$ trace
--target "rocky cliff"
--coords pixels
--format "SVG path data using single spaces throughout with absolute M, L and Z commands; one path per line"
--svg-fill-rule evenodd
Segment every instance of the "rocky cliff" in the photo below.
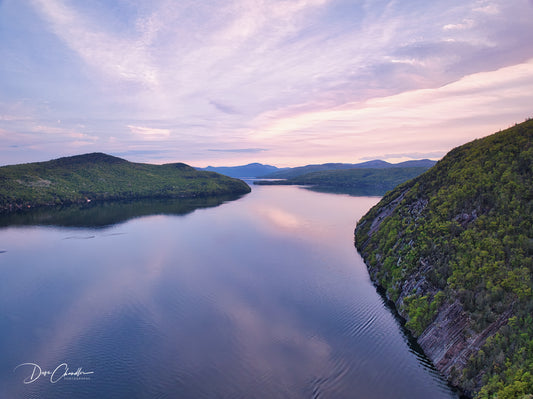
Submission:
M 359 221 L 355 233 L 355 243 L 364 258 L 373 281 L 385 289 L 387 297 L 395 303 L 407 326 L 439 370 L 454 384 L 470 395 L 478 397 L 521 398 L 533 393 L 533 294 L 533 121 L 529 120 L 509 129 L 454 149 L 435 166 L 417 178 L 401 185 L 389 193 Z

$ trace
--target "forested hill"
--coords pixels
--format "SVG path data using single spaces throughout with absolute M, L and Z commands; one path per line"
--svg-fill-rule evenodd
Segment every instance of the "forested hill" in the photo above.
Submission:
M 426 353 L 449 379 L 468 393 L 480 398 L 530 398 L 533 393 L 533 171 L 533 119 L 508 129 L 454 149 L 425 173 L 390 192 L 359 221 L 355 233 L 355 244 L 365 259 L 372 279 L 386 290 L 387 297 L 392 300 Z
M 45 162 L 32 163 L 0 167 L 0 212 L 38 206 L 77 203 L 99 200 L 133 199 L 140 198 L 187 198 L 226 194 L 243 194 L 250 191 L 249 186 L 242 181 L 211 172 L 198 171 L 191 167 L 182 163 L 176 163 L 161 165 L 134 163 L 102 153 L 92 153 L 81 155 L 61 158 Z
M 398 185 L 419 175 L 429 168 L 429 167 L 412 167 L 398 168 L 394 167 L 386 168 L 359 168 L 339 170 L 328 170 L 308 173 L 292 178 L 284 180 L 260 180 L 253 183 L 260 185 L 309 185 L 316 189 L 330 189 L 339 192 L 353 193 L 357 195 L 381 196 Z
M 392 164 L 382 160 L 373 160 L 355 164 L 343 163 L 334 163 L 316 164 L 290 168 L 286 168 L 272 173 L 262 175 L 257 177 L 271 179 L 291 179 L 312 173 L 331 171 L 336 171 L 358 169 L 381 169 L 400 168 L 404 169 L 409 168 L 423 168 L 427 169 L 433 166 L 437 162 L 427 159 L 423 159 L 419 160 L 412 160 L 394 164 Z

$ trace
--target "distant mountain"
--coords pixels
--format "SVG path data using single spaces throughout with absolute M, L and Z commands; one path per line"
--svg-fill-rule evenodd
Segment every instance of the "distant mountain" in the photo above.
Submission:
M 222 174 L 226 176 L 237 178 L 256 178 L 268 174 L 273 173 L 287 169 L 288 168 L 278 168 L 274 166 L 270 165 L 266 165 L 259 163 L 252 163 L 247 165 L 228 167 L 217 167 L 209 166 L 205 168 L 196 168 L 197 170 L 208 171 L 214 172 Z
M 243 194 L 250 191 L 249 186 L 242 181 L 210 172 L 198 171 L 182 162 L 162 165 L 155 165 L 136 163 L 102 153 L 91 153 L 48 161 L 0 167 L 0 212 L 24 209 L 47 205 L 59 205 L 104 200 L 152 198 L 188 198 L 228 194 Z
M 427 167 L 389 167 L 373 168 L 364 167 L 360 168 L 353 168 L 341 170 L 327 170 L 308 173 L 284 180 L 264 180 L 256 181 L 255 184 L 262 185 L 308 185 L 319 191 L 330 191 L 341 192 L 356 195 L 364 195 L 381 196 L 398 185 L 406 181 L 418 176 L 427 170 Z
M 427 159 L 415 160 L 393 164 L 380 160 L 373 160 L 355 164 L 345 163 L 334 163 L 316 164 L 298 167 L 289 168 L 260 176 L 260 177 L 272 179 L 290 179 L 310 173 L 333 170 L 338 170 L 370 168 L 376 169 L 391 168 L 419 167 L 428 168 L 432 167 L 437 162 Z

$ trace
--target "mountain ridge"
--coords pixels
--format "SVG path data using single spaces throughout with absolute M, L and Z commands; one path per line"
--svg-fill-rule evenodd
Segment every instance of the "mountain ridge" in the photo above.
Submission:
M 394 164 L 381 160 L 372 160 L 354 164 L 350 163 L 335 163 L 313 164 L 303 166 L 279 168 L 272 165 L 266 165 L 256 162 L 245 165 L 233 166 L 223 166 L 217 167 L 209 166 L 205 168 L 196 168 L 197 170 L 212 171 L 232 177 L 241 178 L 287 179 L 297 177 L 307 173 L 331 170 L 336 170 L 362 168 L 394 168 L 417 167 L 423 167 L 428 168 L 434 165 L 436 161 L 425 159 L 415 160 L 406 161 Z
M 427 159 L 417 160 L 407 161 L 395 164 L 390 163 L 382 160 L 372 160 L 354 164 L 348 163 L 336 163 L 314 164 L 298 167 L 291 168 L 287 170 L 277 172 L 262 176 L 263 178 L 274 179 L 286 179 L 295 178 L 309 173 L 336 170 L 361 169 L 382 169 L 393 168 L 416 167 L 424 167 L 428 168 L 434 165 L 437 162 Z

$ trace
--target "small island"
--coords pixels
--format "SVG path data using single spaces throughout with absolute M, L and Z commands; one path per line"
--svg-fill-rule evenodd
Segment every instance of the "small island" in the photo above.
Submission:
M 232 194 L 245 194 L 251 191 L 250 187 L 243 181 L 218 174 L 213 172 L 199 171 L 183 163 L 174 163 L 158 165 L 130 162 L 124 159 L 101 153 L 92 153 L 62 158 L 49 161 L 15 165 L 0 167 L 0 214 L 35 207 L 86 203 L 94 201 L 157 198 L 192 198 Z

